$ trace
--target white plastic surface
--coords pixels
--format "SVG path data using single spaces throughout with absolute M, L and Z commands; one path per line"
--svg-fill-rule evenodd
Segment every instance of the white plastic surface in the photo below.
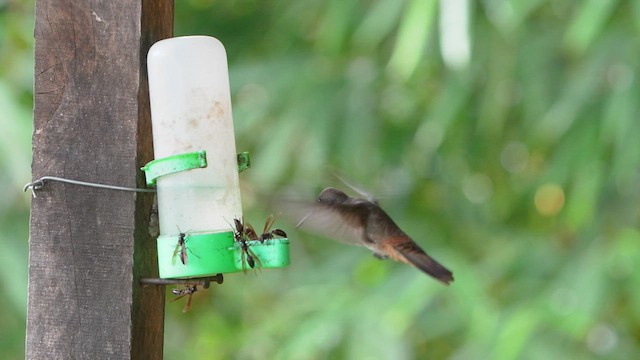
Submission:
M 241 218 L 242 214 L 239 185 L 226 53 L 223 45 L 217 39 L 206 36 L 189 36 L 163 40 L 153 45 L 149 51 L 148 60 L 149 88 L 153 131 L 154 153 L 156 159 L 178 154 L 206 149 L 208 167 L 162 176 L 157 179 L 158 209 L 161 235 L 177 235 L 179 229 L 183 232 L 206 232 L 229 231 L 234 218 Z

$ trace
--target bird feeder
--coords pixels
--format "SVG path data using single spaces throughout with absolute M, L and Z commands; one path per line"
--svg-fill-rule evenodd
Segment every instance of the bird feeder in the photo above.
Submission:
M 148 54 L 149 89 L 155 159 L 143 167 L 148 185 L 157 187 L 157 195 L 160 235 L 157 240 L 159 272 L 161 278 L 184 278 L 208 276 L 242 270 L 242 249 L 234 237 L 234 219 L 243 219 L 239 185 L 239 168 L 246 168 L 249 164 L 248 154 L 236 154 L 226 53 L 223 45 L 216 38 L 205 36 L 188 36 L 162 40 L 152 46 Z M 289 262 L 289 239 L 273 239 L 260 243 L 251 244 L 251 248 L 265 268 L 286 266 Z

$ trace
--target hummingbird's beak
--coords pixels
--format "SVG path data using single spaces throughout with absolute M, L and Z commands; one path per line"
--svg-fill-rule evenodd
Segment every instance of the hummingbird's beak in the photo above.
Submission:
M 295 227 L 298 228 L 302 225 L 302 223 L 314 212 L 312 211 L 311 211 L 303 217 L 298 223 Z

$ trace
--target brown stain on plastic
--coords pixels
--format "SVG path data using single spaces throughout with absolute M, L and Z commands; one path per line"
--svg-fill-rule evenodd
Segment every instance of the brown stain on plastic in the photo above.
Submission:
M 225 114 L 225 107 L 218 101 L 214 101 L 212 104 L 210 109 L 208 113 L 211 119 L 221 119 Z

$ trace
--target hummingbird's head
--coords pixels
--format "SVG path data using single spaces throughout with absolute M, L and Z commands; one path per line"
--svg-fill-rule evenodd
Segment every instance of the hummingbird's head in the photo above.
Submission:
M 330 205 L 343 203 L 349 199 L 349 196 L 343 192 L 337 189 L 330 187 L 323 189 L 319 195 L 317 201 L 319 203 Z

